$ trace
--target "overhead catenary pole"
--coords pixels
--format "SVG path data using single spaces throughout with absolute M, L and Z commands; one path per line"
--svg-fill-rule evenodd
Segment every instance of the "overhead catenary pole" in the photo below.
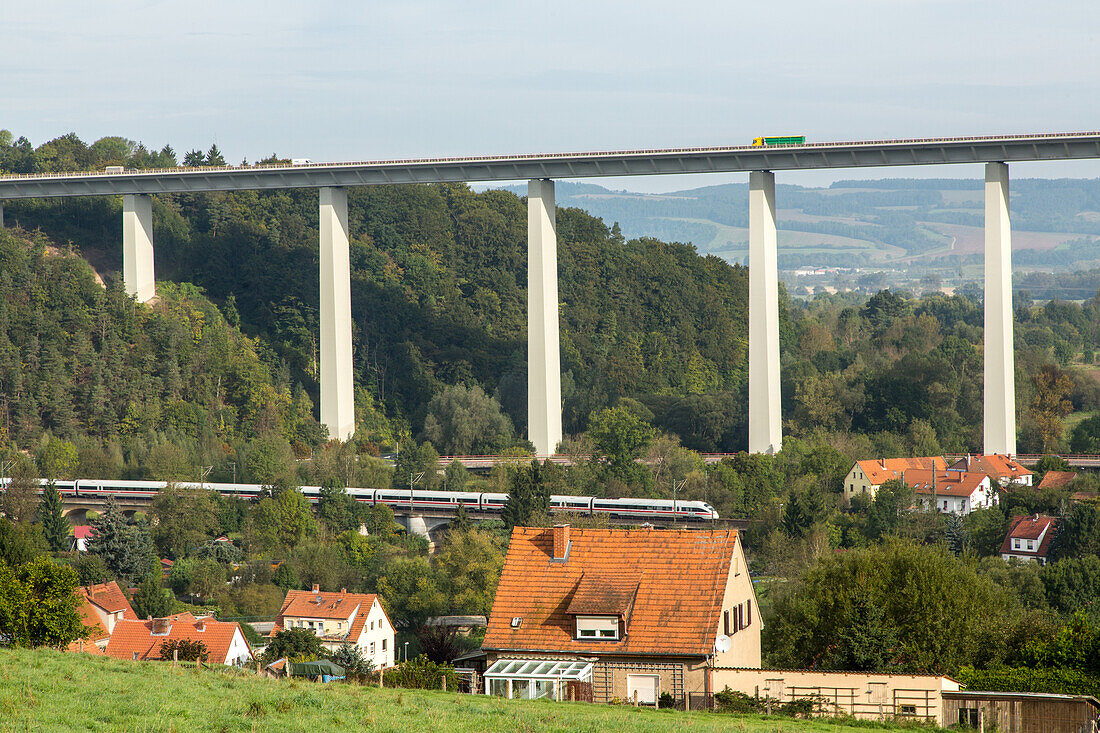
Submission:
M 984 310 L 984 451 L 987 455 L 997 453 L 1011 456 L 1016 454 L 1016 438 L 1012 304 L 1011 232 L 1009 217 L 1009 170 L 1005 163 L 987 163 L 985 169 L 985 257 Z
M 749 444 L 749 453 L 777 453 L 782 447 L 780 400 L 777 246 L 775 203 L 775 179 L 772 171 L 755 171 L 750 173 L 749 212 Z
M 528 438 L 540 457 L 554 454 L 562 438 L 562 423 L 556 233 L 555 191 L 553 180 L 534 179 L 529 181 L 528 199 Z
M 347 193 L 343 188 L 325 187 L 319 190 L 320 272 L 320 415 L 322 424 L 327 426 L 330 438 L 346 441 L 353 435 L 355 427 L 352 363 L 352 341 L 350 293 L 350 270 Z

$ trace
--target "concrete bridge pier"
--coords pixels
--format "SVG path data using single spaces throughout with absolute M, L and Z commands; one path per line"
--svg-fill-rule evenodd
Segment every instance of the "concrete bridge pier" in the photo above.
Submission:
M 323 187 L 319 189 L 320 271 L 320 420 L 328 429 L 330 438 L 346 441 L 353 435 L 355 428 L 354 398 L 353 387 L 349 239 L 347 194 L 345 188 Z
M 136 297 L 138 302 L 147 302 L 155 296 L 152 210 L 151 205 L 151 196 L 143 194 L 125 194 L 123 198 L 123 271 L 125 288 L 127 295 Z
M 543 179 L 529 180 L 528 203 L 528 437 L 538 456 L 554 455 L 562 438 L 562 422 L 556 232 L 555 181 Z
M 776 453 L 782 448 L 779 342 L 777 240 L 775 204 L 775 177 L 772 171 L 754 171 L 750 173 L 749 214 L 749 453 Z
M 990 161 L 985 169 L 984 364 L 984 453 L 1016 454 L 1016 436 L 1014 374 L 1011 245 L 1011 232 L 1009 216 L 1009 174 L 1007 164 Z

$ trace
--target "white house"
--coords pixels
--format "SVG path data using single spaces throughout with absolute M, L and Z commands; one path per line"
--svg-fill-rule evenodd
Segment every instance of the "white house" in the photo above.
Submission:
M 999 500 L 989 475 L 984 473 L 970 472 L 950 468 L 942 471 L 920 470 L 910 470 L 905 472 L 904 481 L 914 489 L 920 503 L 926 507 L 933 501 L 936 509 L 942 513 L 950 513 L 966 515 L 976 510 L 995 506 Z
M 1032 486 L 1033 474 L 1014 459 L 1002 454 L 990 454 L 988 455 L 968 455 L 951 464 L 948 468 L 970 472 L 984 473 L 989 476 L 991 480 L 999 482 L 1004 487 L 1015 487 Z
M 914 469 L 945 469 L 946 463 L 942 456 L 930 457 L 878 459 L 862 460 L 857 462 L 845 478 L 843 489 L 844 497 L 850 501 L 855 495 L 864 494 L 873 499 L 880 486 L 888 480 L 901 479 L 906 471 Z
M 1029 562 L 1038 562 L 1041 566 L 1047 563 L 1049 550 L 1057 530 L 1059 519 L 1049 516 L 1037 514 L 1031 516 L 1021 516 L 1015 517 L 1000 550 L 1003 560 L 1016 559 Z
M 366 658 L 373 662 L 376 667 L 390 666 L 395 662 L 394 641 L 394 630 L 377 596 L 373 594 L 348 593 L 345 588 L 338 592 L 321 592 L 318 585 L 314 585 L 311 591 L 289 591 L 272 630 L 272 636 L 283 629 L 304 628 L 314 631 L 325 648 L 336 652 L 345 642 L 358 646 Z
M 180 641 L 203 642 L 209 653 L 208 663 L 240 666 L 253 660 L 253 653 L 238 623 L 217 621 L 211 617 L 195 617 L 188 612 L 167 617 L 142 620 L 122 619 L 116 622 L 106 648 L 106 655 L 119 659 L 136 660 L 163 659 L 161 647 L 165 641 Z

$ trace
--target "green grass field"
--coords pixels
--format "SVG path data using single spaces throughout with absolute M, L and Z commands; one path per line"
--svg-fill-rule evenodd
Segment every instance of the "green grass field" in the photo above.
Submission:
M 587 704 L 505 700 L 485 697 L 442 693 L 267 679 L 231 670 L 204 670 L 153 662 L 128 662 L 48 650 L 0 650 L 0 730 L 7 731 L 317 731 L 352 730 L 389 731 L 505 731 L 509 733 L 568 731 L 655 733 L 672 729 L 702 733 L 714 731 L 829 733 L 883 728 L 873 724 L 850 725 L 831 720 L 805 721 L 708 713 L 684 713 Z

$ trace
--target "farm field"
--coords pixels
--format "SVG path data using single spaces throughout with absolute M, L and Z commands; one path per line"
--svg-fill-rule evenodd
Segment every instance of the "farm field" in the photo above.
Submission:
M 854 731 L 898 729 L 871 724 L 850 725 L 837 721 L 663 711 L 573 703 L 514 701 L 458 694 L 268 679 L 232 670 L 201 670 L 152 662 L 136 663 L 48 650 L 0 650 L 0 731 L 64 731 L 77 729 L 96 731 L 213 731 L 305 730 L 436 731 L 505 731 L 509 733 L 568 731 L 654 733 L 675 728 L 691 732 L 744 731 L 751 733 L 840 733 Z

